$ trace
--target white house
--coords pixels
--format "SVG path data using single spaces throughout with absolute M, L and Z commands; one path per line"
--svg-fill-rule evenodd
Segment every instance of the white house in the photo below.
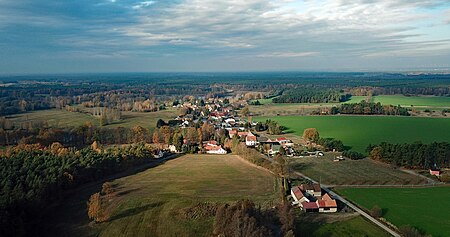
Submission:
M 255 146 L 257 143 L 257 137 L 253 134 L 250 132 L 249 131 L 246 137 L 246 145 L 249 146 Z
M 205 152 L 208 154 L 219 154 L 224 155 L 222 154 L 227 154 L 227 151 L 226 150 L 221 147 L 223 146 L 214 146 L 216 147 L 210 146 L 212 147 L 206 147 L 207 151 Z

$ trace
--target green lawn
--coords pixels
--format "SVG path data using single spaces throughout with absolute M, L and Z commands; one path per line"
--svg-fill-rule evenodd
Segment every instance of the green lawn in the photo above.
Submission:
M 106 236 L 110 237 L 119 236 L 211 236 L 214 216 L 199 216 L 195 218 L 188 218 L 182 215 L 183 210 L 202 202 L 223 203 L 246 199 L 250 199 L 264 207 L 270 207 L 278 202 L 279 192 L 279 180 L 269 172 L 255 167 L 233 155 L 186 155 L 161 165 L 136 174 L 112 181 L 117 192 L 108 202 L 108 209 L 111 214 L 110 220 L 105 223 L 92 226 L 88 225 L 86 203 L 89 195 L 100 190 L 89 191 L 83 198 L 78 198 L 83 194 L 78 194 L 70 199 L 59 209 L 61 213 L 55 217 L 56 223 L 49 223 L 63 231 L 56 236 Z
M 406 107 L 410 107 L 411 105 L 415 106 L 438 107 L 450 107 L 450 97 L 427 96 L 414 96 L 394 95 L 382 95 L 378 96 L 374 96 L 372 99 L 375 103 L 379 102 L 382 104 L 390 105 L 388 104 L 396 105 L 400 105 Z
M 366 148 L 369 144 L 377 144 L 384 141 L 394 143 L 400 143 L 421 141 L 427 143 L 438 141 L 445 141 L 450 142 L 450 120 L 446 118 L 403 117 L 389 116 L 273 116 L 269 117 L 256 117 L 254 121 L 263 121 L 270 119 L 277 121 L 282 125 L 288 127 L 288 132 L 293 132 L 301 137 L 305 128 L 317 128 L 321 137 L 330 137 L 342 140 L 344 144 L 359 152 L 364 152 Z
M 380 188 L 342 189 L 336 190 L 344 196 L 365 208 L 370 210 L 375 204 L 383 209 L 383 217 L 397 226 L 410 225 L 434 237 L 439 237 L 450 236 L 450 203 L 448 199 L 450 196 L 450 187 L 436 187 L 432 188 Z
M 350 237 L 389 237 L 390 235 L 367 220 L 360 216 L 358 216 L 347 220 L 339 221 L 331 223 L 312 222 L 304 221 L 300 220 L 297 224 L 297 236 L 320 237 L 343 237 L 341 236 Z
M 90 122 L 95 125 L 99 126 L 100 122 L 99 119 L 89 114 L 74 112 L 69 112 L 65 110 L 52 109 L 50 110 L 43 110 L 9 116 L 8 117 L 13 123 L 16 126 L 20 126 L 20 124 L 28 121 L 46 121 L 49 126 L 62 128 L 69 127 L 76 127 L 85 124 L 86 122 Z M 130 112 L 128 111 L 122 112 L 122 120 L 118 121 L 106 126 L 107 127 L 133 127 L 137 125 L 147 128 L 154 128 L 158 119 L 162 119 L 166 120 L 176 118 L 176 110 L 169 108 L 170 109 L 154 112 Z
M 331 154 L 327 154 L 323 157 L 318 157 L 292 158 L 292 167 L 296 170 L 324 184 L 331 185 L 386 185 L 390 184 L 394 185 L 405 184 L 419 184 L 426 183 L 425 179 L 409 174 L 385 164 L 374 161 L 368 158 L 360 160 L 352 160 L 348 159 L 338 162 L 334 162 L 333 159 L 336 156 Z

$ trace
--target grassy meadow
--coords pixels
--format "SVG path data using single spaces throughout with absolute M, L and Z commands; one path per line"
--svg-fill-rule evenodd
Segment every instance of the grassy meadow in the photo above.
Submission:
M 439 237 L 450 236 L 450 204 L 447 199 L 450 195 L 450 187 L 434 187 L 432 188 L 377 188 L 345 189 L 337 189 L 339 193 L 366 209 L 370 210 L 373 206 L 378 205 L 383 211 L 383 217 L 398 227 L 406 225 L 412 226 L 421 231 L 434 237 Z
M 257 117 L 253 119 L 256 121 L 263 121 L 270 119 L 277 121 L 282 125 L 287 127 L 289 132 L 301 136 L 305 128 L 317 128 L 321 137 L 330 137 L 342 140 L 346 146 L 350 146 L 354 151 L 365 152 L 366 147 L 370 144 L 377 144 L 384 141 L 394 143 L 403 143 L 420 141 L 427 143 L 438 141 L 445 141 L 450 142 L 450 120 L 446 118 L 403 117 L 391 116 L 271 116 L 269 117 Z
M 372 223 L 361 216 L 352 217 L 341 220 L 336 220 L 330 221 L 323 217 L 328 214 L 321 213 L 317 214 L 308 213 L 307 215 L 303 215 L 296 218 L 297 236 L 320 237 L 339 237 L 343 236 L 350 237 L 359 237 L 363 236 L 374 237 L 389 237 L 390 235 Z M 346 215 L 344 214 L 333 214 L 334 219 L 340 219 L 339 215 Z
M 64 236 L 106 236 L 110 237 L 119 236 L 211 236 L 214 216 L 203 216 L 199 214 L 191 218 L 184 216 L 185 210 L 200 203 L 222 203 L 231 202 L 243 199 L 250 199 L 259 204 L 268 207 L 277 202 L 279 195 L 279 180 L 270 173 L 254 166 L 233 155 L 186 155 L 161 165 L 136 174 L 112 181 L 116 192 L 108 201 L 108 211 L 110 215 L 110 220 L 104 223 L 92 226 L 88 224 L 86 206 L 87 198 L 81 199 L 73 196 L 73 200 L 68 200 L 66 205 L 72 205 L 60 208 L 61 212 L 60 216 L 55 218 L 61 223 L 52 224 L 60 227 L 63 231 Z M 201 213 L 201 210 L 194 210 L 194 214 Z M 78 203 L 78 208 L 73 205 Z
M 337 162 L 333 162 L 334 155 L 330 154 L 327 154 L 323 157 L 318 157 L 292 158 L 292 167 L 296 170 L 324 184 L 331 185 L 397 185 L 420 184 L 426 183 L 426 180 L 415 175 L 409 174 L 385 164 L 374 161 L 370 159 L 354 160 L 347 159 L 343 161 Z
M 47 121 L 48 125 L 52 127 L 64 128 L 67 127 L 76 127 L 85 124 L 86 122 L 90 122 L 95 125 L 99 126 L 101 121 L 97 118 L 89 114 L 56 109 L 52 109 L 50 110 L 42 110 L 8 116 L 6 117 L 11 120 L 13 124 L 18 126 L 20 124 L 29 121 Z M 122 120 L 111 123 L 105 127 L 133 127 L 139 125 L 146 128 L 154 128 L 158 119 L 166 120 L 176 118 L 176 110 L 172 108 L 165 110 L 154 112 L 134 112 L 126 111 L 122 112 Z
M 414 96 L 394 95 L 381 95 L 372 97 L 372 101 L 376 103 L 379 102 L 382 104 L 386 104 L 399 105 L 406 107 L 414 106 L 415 107 L 450 107 L 450 97 L 427 96 Z

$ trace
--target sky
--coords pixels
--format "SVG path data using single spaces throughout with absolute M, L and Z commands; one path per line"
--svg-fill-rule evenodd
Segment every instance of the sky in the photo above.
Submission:
M 413 70 L 450 68 L 450 0 L 298 0 L 141 0 L 0 0 L 0 74 L 101 72 L 234 71 L 368 71 Z

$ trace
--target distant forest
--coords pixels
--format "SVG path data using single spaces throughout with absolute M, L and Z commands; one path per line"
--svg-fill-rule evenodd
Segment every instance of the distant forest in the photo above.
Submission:
M 380 103 L 369 103 L 365 101 L 361 101 L 360 103 L 355 103 L 343 104 L 336 107 L 331 107 L 330 114 L 349 114 L 370 115 L 396 115 L 409 116 L 408 109 L 400 106 L 388 105 L 383 105 Z
M 345 94 L 360 95 L 365 95 L 369 93 L 373 95 L 388 94 L 450 96 L 450 74 L 417 74 L 383 73 L 285 73 L 144 73 L 108 74 L 50 75 L 7 76 L 0 77 L 0 116 L 9 115 L 31 111 L 53 108 L 64 108 L 68 105 L 72 106 L 83 104 L 90 107 L 103 107 L 125 111 L 150 111 L 159 110 L 161 105 L 168 105 L 167 102 L 181 99 L 186 96 L 203 96 L 211 98 L 228 95 L 238 95 L 242 91 L 252 91 L 263 92 L 267 94 L 277 94 L 282 91 L 286 92 L 275 102 L 284 103 L 294 101 L 301 103 L 316 102 L 338 102 L 346 99 Z M 299 96 L 298 90 L 308 91 L 306 96 Z M 335 91 L 345 91 L 344 96 L 339 94 Z
M 280 96 L 272 99 L 273 103 L 335 103 L 347 101 L 352 96 L 349 94 L 343 94 L 342 91 L 329 89 L 311 88 L 296 88 L 287 90 Z

